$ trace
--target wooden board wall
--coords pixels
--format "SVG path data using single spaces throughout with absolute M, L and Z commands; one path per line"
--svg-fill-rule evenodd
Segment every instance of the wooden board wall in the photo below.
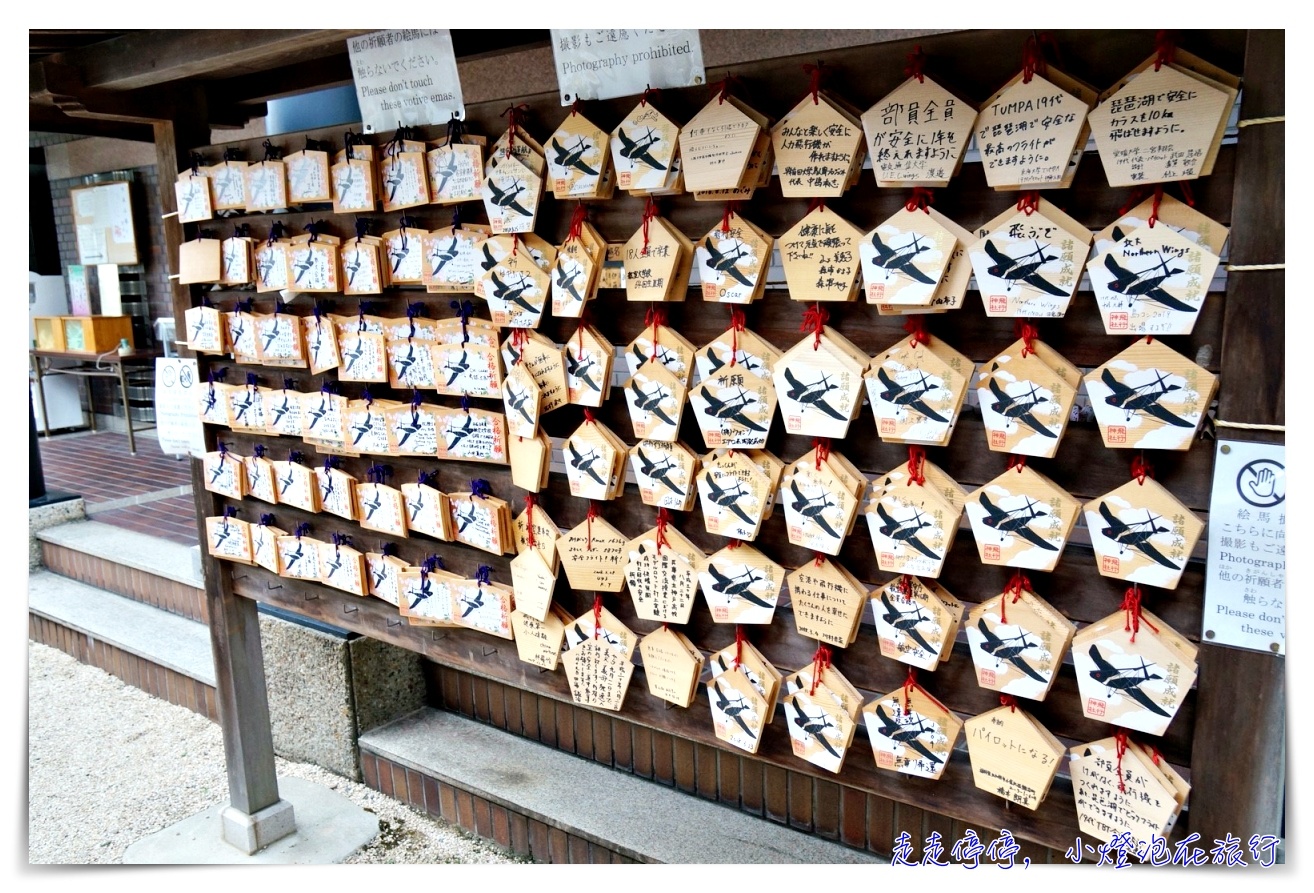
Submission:
M 385 605 L 241 567 L 223 587 L 419 651 L 435 662 L 555 701 L 570 701 L 564 673 L 543 673 L 517 660 L 513 645 L 473 633 L 409 628 Z M 862 729 L 838 779 L 790 755 L 782 717 L 768 729 L 758 763 L 832 781 L 981 827 L 1007 828 L 1019 837 L 1062 850 L 1077 832 L 1070 784 L 1062 777 L 1036 813 L 1007 809 L 1005 802 L 973 787 L 967 757 L 960 749 L 939 783 L 876 771 Z M 974 102 L 982 101 L 1018 71 L 1024 32 L 957 32 L 919 39 L 931 75 Z M 1093 424 L 1072 424 L 1055 459 L 1030 463 L 1081 500 L 1097 496 L 1126 481 L 1133 452 L 1105 449 Z M 1034 589 L 1081 626 L 1117 610 L 1125 584 L 1098 576 L 1090 549 L 1070 545 L 1053 574 L 1031 573 Z M 1055 32 L 1063 70 L 1103 89 L 1152 52 L 1154 32 L 1059 32 Z M 908 44 L 892 43 L 825 53 L 829 89 L 864 110 L 902 81 Z M 1090 293 L 1079 293 L 1065 319 L 1040 321 L 1041 338 L 1082 368 L 1097 366 L 1130 344 L 1129 338 L 1105 336 Z M 801 56 L 736 66 L 737 94 L 773 120 L 791 108 L 809 87 Z M 705 693 L 688 710 L 672 709 L 648 694 L 640 669 L 621 715 L 630 722 L 707 748 L 725 749 L 712 735 Z M 1013 320 L 987 319 L 975 291 L 960 312 L 926 319 L 928 330 L 980 363 L 1013 341 Z M 928 450 L 928 456 L 970 490 L 1004 470 L 1007 456 L 987 450 L 979 414 L 963 418 L 948 448 Z M 1087 156 L 1071 189 L 1043 194 L 1094 231 L 1106 226 L 1128 200 L 1129 190 L 1109 189 L 1097 156 Z M 1203 440 L 1184 453 L 1155 452 L 1151 457 L 1159 481 L 1199 514 L 1208 512 L 1213 443 Z M 970 229 L 1014 203 L 1017 196 L 988 190 L 979 164 L 967 164 L 947 188 L 936 190 L 935 207 Z M 1068 743 L 1110 735 L 1110 726 L 1083 717 L 1070 661 L 1045 703 L 1025 705 L 1053 732 Z M 1011 571 L 980 565 L 969 531 L 958 538 L 940 581 L 969 607 L 1000 592 Z M 951 661 L 919 680 L 962 717 L 996 707 L 997 694 L 978 688 L 962 637 Z M 907 668 L 880 656 L 869 623 L 853 646 L 835 653 L 835 665 L 869 697 L 900 686 Z M 1229 291 L 1210 295 L 1193 334 L 1163 339 L 1170 347 L 1219 371 L 1231 319 Z M 1194 640 L 1200 635 L 1204 566 L 1193 561 L 1176 591 L 1149 590 L 1145 606 Z M 902 318 L 880 317 L 866 303 L 830 304 L 831 324 L 870 355 L 903 337 Z M 1191 183 L 1197 209 L 1234 229 L 1234 245 L 1250 221 L 1232 219 L 1238 147 L 1224 146 L 1212 177 Z M 905 447 L 880 442 L 868 409 L 834 447 L 872 477 L 907 460 Z M 746 308 L 748 326 L 783 350 L 796 342 L 805 307 L 780 290 Z M 908 190 L 882 190 L 865 171 L 858 186 L 827 205 L 866 230 L 894 212 L 908 198 Z M 791 670 L 808 663 L 816 644 L 797 635 L 786 607 L 768 628 L 745 627 L 748 637 L 776 666 Z M 589 319 L 617 346 L 640 334 L 649 304 L 626 303 L 623 291 L 604 291 L 590 306 Z M 397 542 L 399 554 L 413 563 L 435 550 L 459 573 L 489 563 L 495 579 L 509 582 L 508 559 L 418 536 Z M 1244 30 L 1182 33 L 1179 45 L 1233 73 L 1250 70 Z M 697 346 L 728 327 L 729 307 L 706 304 L 693 289 L 685 303 L 667 305 L 669 323 Z M 334 235 L 351 236 L 354 222 L 327 209 L 243 216 L 206 225 L 226 236 L 229 223 L 250 222 L 253 236 L 264 237 L 275 219 L 299 234 L 310 221 L 324 220 Z M 512 485 L 509 469 L 477 463 L 440 463 L 439 487 L 456 492 L 482 477 L 519 512 L 525 493 Z M 807 199 L 783 199 L 775 181 L 742 206 L 739 213 L 777 235 L 805 215 Z M 1193 691 L 1158 746 L 1173 764 L 1189 772 L 1196 742 L 1222 730 L 1199 727 Z M 625 241 L 639 226 L 644 201 L 618 191 L 615 200 L 590 204 L 590 218 L 609 241 Z M 659 199 L 663 215 L 694 238 L 718 223 L 723 206 L 681 197 Z M 598 504 L 602 516 L 630 536 L 653 526 L 655 515 L 630 484 L 621 500 Z M 312 516 L 280 505 L 273 509 L 281 528 L 309 520 L 317 538 L 351 532 L 359 545 L 377 546 L 385 540 L 327 514 Z M 452 316 L 447 295 L 426 295 L 422 288 L 394 288 L 372 299 L 380 316 L 403 316 L 408 301 L 423 300 L 434 318 Z M 539 502 L 564 529 L 584 519 L 587 502 L 571 496 L 564 476 L 555 476 Z M 567 113 L 553 91 L 525 97 L 528 132 L 543 141 Z M 838 559 L 863 580 L 884 583 L 861 520 Z M 790 568 L 812 557 L 787 541 L 782 511 L 764 525 L 756 545 Z M 713 624 L 701 602 L 685 632 L 707 653 L 733 642 L 734 627 Z M 708 88 L 667 91 L 656 101 L 676 121 L 689 119 L 712 95 Z M 544 196 L 536 232 L 559 245 L 574 204 Z M 230 383 L 254 371 L 263 385 L 279 385 L 286 371 L 201 356 L 201 372 L 231 366 Z M 468 108 L 469 129 L 494 139 L 506 126 L 501 101 Z M 290 439 L 221 432 L 242 455 L 264 442 L 276 459 L 303 445 Z M 630 110 L 636 96 L 579 106 L 595 124 L 610 128 Z M 622 396 L 616 393 L 596 416 L 629 442 L 634 442 Z M 777 423 L 768 447 L 788 463 L 811 448 L 810 438 L 786 435 Z M 726 541 L 706 534 L 697 507 L 674 524 L 709 554 Z M 307 136 L 340 144 L 345 126 L 269 138 L 287 153 L 302 148 Z M 569 406 L 543 417 L 544 429 L 564 438 L 583 420 L 581 408 Z M 604 596 L 607 607 L 643 634 L 656 625 L 635 619 L 628 594 Z M 563 574 L 555 596 L 569 611 L 584 613 L 594 594 L 570 591 Z M 208 163 L 235 146 L 249 159 L 261 158 L 260 139 L 199 149 Z M 397 483 L 434 467 L 433 460 L 391 457 Z M 448 225 L 451 209 L 430 206 L 406 212 L 424 228 Z M 577 322 L 547 316 L 539 328 L 560 344 L 574 331 Z M 209 291 L 209 300 L 226 310 L 253 291 Z M 355 313 L 358 300 L 333 294 L 319 299 L 334 312 Z M 687 413 L 681 439 L 698 449 L 704 442 Z M 225 502 L 197 490 L 201 514 L 220 511 Z M 363 481 L 370 457 L 343 460 L 343 467 Z M 318 390 L 322 377 L 291 373 L 300 391 Z M 241 516 L 254 521 L 269 506 L 248 498 Z M 464 220 L 484 220 L 480 204 L 461 205 Z M 376 232 L 394 227 L 400 214 L 378 214 Z M 310 300 L 300 297 L 285 310 L 308 315 Z M 1266 358 L 1266 376 L 1281 382 L 1282 370 Z M 257 296 L 256 311 L 269 311 L 273 296 Z M 363 386 L 345 382 L 342 392 L 359 397 Z M 427 395 L 424 400 L 456 405 L 458 400 Z M 1176 833 L 1191 829 L 1189 812 Z M 708 70 L 712 83 L 727 72 Z M 1196 790 L 1196 800 L 1218 794 Z

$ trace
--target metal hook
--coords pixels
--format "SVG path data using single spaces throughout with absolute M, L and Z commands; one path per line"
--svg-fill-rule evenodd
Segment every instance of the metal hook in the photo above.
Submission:
M 346 605 L 343 605 L 343 611 L 344 615 L 348 615 L 359 612 L 359 608 Z
M 240 576 L 234 575 L 232 578 L 234 582 L 235 582 L 249 578 L 249 574 L 243 574 Z
M 443 634 L 438 634 L 437 630 L 431 630 L 431 641 L 436 642 L 446 638 L 450 635 L 446 632 L 441 633 Z
M 388 628 L 393 628 L 401 625 L 402 621 L 399 619 L 394 622 L 392 619 L 387 619 L 386 623 Z
M 317 593 L 308 593 L 303 593 L 303 600 L 307 601 L 314 600 L 320 598 L 320 595 Z
M 482 654 L 485 657 L 487 657 L 497 653 L 499 649 L 495 648 L 491 650 L 485 650 L 481 648 Z
M 284 588 L 282 584 L 276 586 L 272 586 L 267 580 L 265 584 L 267 591 L 270 591 Z
M 540 675 L 544 673 L 550 672 L 552 671 L 546 668 L 538 668 L 538 672 Z

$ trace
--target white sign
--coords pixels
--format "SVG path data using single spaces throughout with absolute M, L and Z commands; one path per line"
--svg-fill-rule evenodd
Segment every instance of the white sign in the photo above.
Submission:
M 1208 528 L 1208 557 L 1202 639 L 1209 642 L 1285 655 L 1286 555 L 1285 551 L 1286 503 L 1285 446 L 1233 441 L 1218 442 Z
M 647 88 L 687 87 L 704 84 L 706 79 L 698 29 L 550 29 L 562 105 L 570 105 L 576 100 L 604 99 L 640 94 Z
M 156 358 L 155 379 L 155 414 L 158 438 L 162 452 L 175 455 L 188 454 L 199 457 L 205 453 L 203 427 L 198 414 L 198 371 L 196 359 Z
M 403 29 L 380 31 L 347 40 L 351 66 L 363 123 L 367 131 L 377 132 L 396 129 L 398 125 L 417 126 L 448 123 L 453 114 L 462 119 L 466 112 L 450 32 L 446 29 Z

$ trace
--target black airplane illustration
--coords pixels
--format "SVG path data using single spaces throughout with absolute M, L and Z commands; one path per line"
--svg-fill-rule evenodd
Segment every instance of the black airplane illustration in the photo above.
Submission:
M 451 176 L 455 174 L 458 168 L 455 153 L 448 153 L 445 157 L 445 164 L 435 170 L 430 171 L 431 178 L 435 177 L 439 178 L 433 190 L 435 195 L 441 194 Z
M 184 197 L 185 201 L 184 206 L 181 212 L 180 216 L 185 216 L 189 210 L 191 202 L 197 197 L 196 184 L 189 183 L 188 188 Z
M 494 258 L 486 242 L 482 247 L 482 251 L 484 258 L 480 263 L 482 269 L 486 271 L 491 269 L 497 265 L 498 259 Z
M 601 393 L 601 387 L 588 376 L 588 370 L 596 365 L 596 361 L 592 355 L 588 353 L 577 354 L 574 350 L 568 348 L 565 352 L 568 375 L 578 379 L 595 391 Z
M 826 737 L 825 733 L 827 729 L 835 729 L 829 718 L 823 711 L 820 717 L 811 717 L 800 706 L 797 699 L 792 699 L 790 703 L 796 715 L 791 722 L 809 737 L 817 741 L 833 756 L 839 760 L 840 755 Z
M 378 566 L 378 570 L 373 572 L 373 588 L 377 590 L 388 576 L 386 566 L 379 562 Z
M 240 313 L 238 313 L 230 330 L 230 339 L 235 349 L 240 349 L 240 344 L 245 335 L 245 322 Z
M 221 460 L 215 467 L 209 482 L 212 486 L 228 469 L 228 462 L 225 460 Z
M 442 369 L 451 371 L 445 386 L 451 387 L 456 380 L 470 368 L 470 364 L 468 360 L 468 352 L 463 350 L 459 359 L 454 363 L 445 363 Z
M 206 328 L 207 319 L 203 314 L 198 320 L 193 330 L 190 340 L 195 341 L 202 331 Z
M 590 450 L 587 456 L 583 456 L 575 449 L 574 444 L 567 442 L 566 448 L 571 466 L 587 474 L 600 485 L 606 488 L 607 484 L 593 468 L 593 464 L 601 458 L 596 450 Z
M 458 523 L 457 534 L 463 533 L 468 526 L 475 521 L 476 511 L 474 504 L 468 504 L 468 512 L 464 513 L 459 512 L 455 512 L 455 519 Z
M 897 249 L 887 246 L 881 239 L 878 233 L 873 232 L 871 243 L 877 254 L 872 260 L 873 265 L 885 271 L 885 278 L 888 283 L 891 276 L 902 275 L 922 284 L 937 285 L 936 281 L 914 266 L 913 261 L 920 252 L 928 250 L 929 246 L 922 245 L 920 237 L 915 235 L 912 242 Z
M 734 720 L 747 735 L 753 739 L 757 737 L 746 723 L 741 715 L 745 713 L 752 714 L 755 719 L 757 715 L 752 709 L 750 704 L 741 696 L 736 693 L 732 702 L 719 687 L 719 683 L 713 679 L 712 688 L 715 694 L 715 706 L 728 717 Z
M 572 297 L 574 301 L 582 303 L 584 298 L 577 289 L 574 284 L 583 272 L 582 267 L 575 263 L 573 272 L 568 272 L 564 263 L 558 263 L 555 271 L 556 275 L 555 283 L 558 288 L 564 290 Z
M 404 168 L 400 163 L 395 163 L 390 165 L 384 182 L 390 187 L 389 191 L 388 202 L 394 201 L 397 188 L 406 180 Z
M 352 260 L 344 265 L 344 269 L 348 272 L 348 286 L 354 284 L 354 277 L 361 267 L 363 263 L 361 252 L 358 249 L 353 256 Z
M 1025 496 L 1026 508 L 1007 511 L 995 506 L 984 492 L 980 496 L 979 502 L 989 515 L 982 520 L 986 525 L 999 531 L 1006 536 L 1010 533 L 1015 533 L 1037 546 L 1050 551 L 1057 551 L 1057 547 L 1029 528 L 1030 522 L 1038 518 L 1053 518 L 1048 512 L 1037 511 L 1038 502 Z
M 454 235 L 449 245 L 445 247 L 435 244 L 434 250 L 430 255 L 432 269 L 435 275 L 440 272 L 446 263 L 456 258 L 459 253 L 458 247 L 459 241 Z
M 347 194 L 351 192 L 355 182 L 356 167 L 348 165 L 345 176 L 339 180 L 339 193 L 340 201 L 345 200 Z
M 582 135 L 577 140 L 573 148 L 566 149 L 554 136 L 550 144 L 554 154 L 554 164 L 562 167 L 573 168 L 591 176 L 596 176 L 600 173 L 583 162 L 583 156 L 594 148 Z
M 599 624 L 595 626 L 596 633 L 596 637 L 613 647 L 620 648 L 624 646 L 619 638 L 604 626 Z M 573 634 L 575 638 L 575 645 L 595 636 L 593 636 L 584 632 L 577 622 L 572 628 Z
M 1028 664 L 1022 656 L 1022 652 L 1029 648 L 1039 647 L 1038 643 L 1028 641 L 1028 634 L 1024 631 L 1017 636 L 1003 637 L 995 635 L 986 625 L 983 617 L 978 622 L 978 628 L 985 639 L 981 647 L 984 652 L 991 655 L 998 661 L 1006 660 L 1026 675 L 1042 683 L 1047 683 L 1048 680 Z
M 736 248 L 734 254 L 719 251 L 715 246 L 710 236 L 705 239 L 702 246 L 709 256 L 708 267 L 724 276 L 728 276 L 745 286 L 752 288 L 755 284 L 739 270 L 737 265 L 739 260 L 746 256 L 752 257 L 752 251 L 745 251 L 746 247 L 742 242 Z
M 1152 536 L 1161 533 L 1171 533 L 1171 528 L 1155 525 L 1161 518 L 1146 510 L 1147 517 L 1145 521 L 1127 523 L 1118 519 L 1109 508 L 1106 502 L 1101 501 L 1099 511 L 1108 525 L 1100 530 L 1102 535 L 1117 542 L 1122 548 L 1121 552 L 1125 553 L 1127 546 L 1135 549 L 1159 564 L 1177 571 L 1180 567 L 1165 556 L 1149 541 Z
M 250 466 L 248 471 L 249 485 L 249 489 L 254 493 L 261 485 L 261 477 L 260 466 L 257 462 Z
M 1009 396 L 993 376 L 989 381 L 989 389 L 997 399 L 991 405 L 992 410 L 1010 420 L 1023 422 L 1038 433 L 1049 438 L 1054 438 L 1058 436 L 1036 418 L 1033 413 L 1035 407 L 1042 404 L 1053 402 L 1051 398 L 1037 398 L 1037 392 L 1041 389 L 1034 382 L 1024 382 L 1031 386 L 1025 395 Z M 998 368 L 998 364 L 994 364 L 992 371 Z
M 415 355 L 415 349 L 413 344 L 408 344 L 406 354 L 397 358 L 395 362 L 396 376 L 399 380 L 405 380 L 410 368 L 418 359 Z
M 308 413 L 311 419 L 308 428 L 313 430 L 315 424 L 328 414 L 329 410 L 327 397 L 322 397 L 319 407 L 310 409 Z
M 1147 681 L 1163 679 L 1160 674 L 1148 672 L 1155 665 L 1140 658 L 1140 667 L 1123 669 L 1114 667 L 1101 656 L 1096 645 L 1092 644 L 1087 652 L 1097 667 L 1088 674 L 1111 691 L 1124 693 L 1154 713 L 1166 717 L 1171 716 L 1146 693 L 1138 687 Z
M 363 339 L 358 338 L 354 345 L 354 350 L 347 349 L 343 351 L 343 356 L 350 358 L 344 371 L 350 373 L 356 361 L 358 361 L 365 351 Z
M 1126 421 L 1130 421 L 1135 412 L 1144 412 L 1173 426 L 1192 428 L 1194 424 L 1176 415 L 1158 402 L 1165 395 L 1169 392 L 1182 389 L 1182 385 L 1165 383 L 1168 374 L 1154 369 L 1156 379 L 1154 383 L 1133 388 L 1117 380 L 1109 369 L 1105 369 L 1101 374 L 1101 380 L 1113 392 L 1104 399 L 1107 404 L 1124 410 L 1126 414 Z
M 423 490 L 418 490 L 416 501 L 408 501 L 407 505 L 411 510 L 410 521 L 413 522 L 417 519 L 419 512 L 424 509 L 424 499 Z
M 466 606 L 461 616 L 463 619 L 479 608 L 483 607 L 483 589 L 479 587 L 473 599 L 464 596 L 460 598 L 461 603 Z
M 409 424 L 404 419 L 396 426 L 395 430 L 402 435 L 397 442 L 399 448 L 405 445 L 409 437 L 421 430 L 423 426 L 419 422 L 418 413 L 413 413 Z
M 741 349 L 732 352 L 736 366 L 741 366 L 746 370 L 762 376 L 768 371 L 765 365 L 755 357 Z M 709 362 L 709 374 L 714 374 L 727 365 L 728 360 L 721 360 L 714 344 L 707 349 L 704 355 Z
M 391 269 L 394 276 L 398 272 L 400 265 L 405 258 L 409 255 L 411 250 L 405 238 L 399 242 L 393 243 L 389 249 L 389 255 L 393 260 Z
M 675 463 L 668 458 L 659 466 L 651 459 L 644 454 L 641 447 L 636 447 L 637 454 L 640 461 L 640 473 L 655 481 L 663 484 L 677 495 L 682 497 L 686 494 L 669 478 L 670 472 L 676 468 Z
M 784 375 L 790 386 L 787 396 L 801 404 L 804 409 L 812 407 L 837 420 L 844 421 L 850 421 L 847 417 L 836 410 L 827 403 L 824 398 L 829 391 L 838 389 L 838 385 L 829 384 L 827 375 L 823 375 L 818 381 L 808 385 L 801 384 L 790 369 L 784 369 Z
M 248 409 L 250 409 L 255 401 L 255 395 L 249 391 L 241 397 L 241 401 L 234 405 L 235 415 L 235 420 L 240 420 Z
M 381 506 L 381 497 L 376 486 L 374 494 L 374 501 L 370 502 L 362 500 L 362 506 L 368 510 L 364 520 L 370 520 L 375 511 Z
M 712 590 L 728 598 L 741 598 L 753 604 L 763 608 L 771 609 L 773 605 L 755 595 L 751 590 L 754 583 L 763 581 L 764 577 L 756 575 L 751 568 L 744 566 L 744 571 L 738 575 L 730 576 L 721 573 L 713 564 L 709 563 L 706 569 L 716 582 Z
M 317 326 L 315 336 L 311 346 L 312 355 L 318 360 L 319 355 L 325 344 L 323 333 L 320 327 Z
M 274 417 L 271 424 L 276 426 L 290 409 L 290 398 L 284 396 L 283 401 L 281 406 L 273 406 L 272 410 Z
M 713 477 L 709 475 L 706 479 L 708 492 L 708 496 L 715 505 L 728 509 L 751 527 L 757 526 L 757 522 L 738 506 L 738 501 L 742 496 L 747 495 L 741 488 L 740 483 L 736 481 L 734 491 L 718 486 Z
M 887 593 L 882 590 L 881 601 L 884 608 L 883 619 L 897 630 L 906 634 L 920 647 L 927 652 L 933 654 L 938 653 L 938 649 L 931 646 L 916 628 L 919 624 L 932 619 L 928 616 L 923 616 L 921 607 L 915 604 L 910 611 L 901 611 L 890 601 Z
M 640 388 L 637 382 L 631 382 L 630 390 L 635 396 L 634 404 L 637 410 L 651 413 L 666 424 L 678 427 L 678 421 L 670 417 L 661 407 L 661 403 L 672 396 L 669 390 L 659 383 L 655 383 L 652 392 L 646 392 Z
M 1138 299 L 1156 303 L 1167 309 L 1183 312 L 1195 313 L 1198 309 L 1173 296 L 1162 287 L 1165 281 L 1187 271 L 1175 267 L 1170 269 L 1161 252 L 1157 252 L 1159 262 L 1139 272 L 1131 272 L 1119 265 L 1111 253 L 1104 256 L 1104 266 L 1116 278 L 1107 286 L 1113 291 L 1127 298 L 1126 308 L 1131 310 Z
M 233 273 L 233 267 L 237 257 L 237 253 L 235 245 L 231 245 L 230 249 L 224 258 L 224 272 L 225 277 L 231 277 Z
M 353 440 L 353 445 L 357 445 L 365 435 L 372 431 L 374 426 L 374 421 L 371 412 L 367 410 L 367 413 L 364 419 L 360 424 L 351 426 L 351 430 L 357 432 L 356 436 Z
M 258 554 L 263 550 L 267 541 L 264 536 L 264 524 L 257 527 L 253 544 L 253 553 Z
M 829 536 L 836 539 L 842 539 L 841 535 L 834 530 L 826 520 L 823 515 L 824 510 L 836 506 L 830 500 L 828 494 L 824 493 L 820 496 L 811 498 L 805 497 L 797 485 L 797 481 L 791 480 L 790 487 L 793 497 L 791 508 L 806 518 L 811 520 Z
M 909 746 L 937 766 L 944 760 L 917 740 L 928 731 L 935 732 L 935 728 L 928 728 L 923 717 L 917 715 L 916 728 L 907 723 L 901 724 L 885 713 L 882 705 L 878 703 L 875 711 L 881 726 L 878 733 L 900 744 Z M 909 713 L 910 717 L 916 715 Z
M 1039 272 L 1039 268 L 1046 263 L 1058 259 L 1057 255 L 1048 254 L 1036 241 L 1036 249 L 1017 258 L 1010 257 L 995 246 L 991 240 L 986 240 L 986 251 L 994 262 L 986 271 L 989 275 L 1004 280 L 1007 284 L 1006 289 L 1011 291 L 1015 284 L 1026 283 L 1041 291 L 1055 296 L 1066 297 L 1069 293 L 1065 290 L 1049 282 Z
M 714 418 L 730 420 L 749 430 L 760 432 L 768 430 L 744 415 L 748 407 L 760 403 L 757 399 L 740 388 L 737 397 L 722 400 L 709 394 L 709 389 L 704 389 L 701 394 L 702 399 L 708 404 L 706 412 Z
M 278 337 L 280 333 L 281 321 L 275 314 L 271 328 L 266 335 L 263 347 L 263 351 L 268 351 L 273 343 Z
M 744 663 L 740 663 L 737 668 L 761 695 L 766 689 L 759 676 Z M 715 662 L 722 672 L 729 672 L 733 667 L 726 661 L 724 657 L 716 657 Z
M 291 487 L 295 476 L 292 466 L 289 465 L 287 477 L 284 479 L 279 479 L 279 489 L 280 495 L 285 492 Z
M 517 393 L 513 385 L 508 381 L 507 386 L 508 396 L 507 400 L 508 404 L 524 418 L 527 424 L 532 426 L 536 426 L 536 420 L 526 411 L 525 404 L 529 395 L 527 391 L 523 393 Z
M 491 199 L 494 206 L 504 208 L 526 217 L 532 216 L 531 212 L 525 209 L 517 200 L 517 196 L 526 190 L 525 184 L 518 180 L 513 181 L 512 185 L 504 189 L 499 189 L 495 182 L 490 178 L 486 182 L 491 195 Z
M 918 534 L 921 529 L 932 526 L 930 522 L 923 520 L 923 515 L 919 510 L 915 510 L 914 517 L 898 521 L 893 518 L 882 504 L 878 503 L 876 509 L 882 523 L 879 529 L 880 534 L 898 543 L 905 543 L 933 560 L 939 560 L 943 557 L 919 540 Z
M 652 355 L 663 365 L 678 376 L 682 375 L 682 371 L 676 368 L 679 364 L 679 356 L 675 353 L 658 343 Z M 645 352 L 637 342 L 632 346 L 632 353 L 640 367 L 649 360 L 650 355 Z
M 271 254 L 266 253 L 259 256 L 257 263 L 257 270 L 262 284 L 268 284 L 269 280 L 268 275 L 272 269 L 274 264 L 274 260 Z
M 210 389 L 205 396 L 205 404 L 202 413 L 207 415 L 213 411 L 217 403 L 217 393 L 214 389 Z
M 298 537 L 295 550 L 285 556 L 284 567 L 289 570 L 303 557 L 303 545 Z
M 335 550 L 333 559 L 327 566 L 327 572 L 326 577 L 331 577 L 335 572 L 341 568 L 342 564 L 342 558 L 340 552 Z
M 335 483 L 332 474 L 325 474 L 321 497 L 321 502 L 327 502 L 329 496 L 335 492 Z
M 929 407 L 925 402 L 924 396 L 932 391 L 943 390 L 941 386 L 927 384 L 927 375 L 923 372 L 919 372 L 919 379 L 917 383 L 900 384 L 893 379 L 883 367 L 877 369 L 878 378 L 885 387 L 879 398 L 898 407 L 910 407 L 928 418 L 941 423 L 948 423 L 948 419 Z
M 451 440 L 446 444 L 446 450 L 450 452 L 463 440 L 473 432 L 474 422 L 473 417 L 467 414 L 463 423 L 459 426 L 452 426 L 447 429 L 447 434 L 451 436 Z
M 432 583 L 426 577 L 422 576 L 419 589 L 414 592 L 414 599 L 409 606 L 407 610 L 414 610 L 425 600 L 432 596 Z
M 655 160 L 648 150 L 661 141 L 661 137 L 655 134 L 651 128 L 647 128 L 647 133 L 644 137 L 632 138 L 625 134 L 623 130 L 618 128 L 617 136 L 623 145 L 619 155 L 636 163 L 641 163 L 655 170 L 667 170 L 666 166 Z
M 315 265 L 315 253 L 312 251 L 308 251 L 303 259 L 294 262 L 294 266 L 296 270 L 296 274 L 294 278 L 294 283 L 299 283 L 302 277 L 309 269 Z
M 538 313 L 542 307 L 529 302 L 523 295 L 534 286 L 532 278 L 524 274 L 518 274 L 519 280 L 513 284 L 509 281 L 502 282 L 494 271 L 489 275 L 494 288 L 494 297 L 520 306 L 532 313 Z

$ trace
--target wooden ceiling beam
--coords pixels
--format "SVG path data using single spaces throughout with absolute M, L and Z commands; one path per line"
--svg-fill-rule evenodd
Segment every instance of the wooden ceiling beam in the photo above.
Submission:
M 33 131 L 107 137 L 137 141 L 152 142 L 154 138 L 152 125 L 147 124 L 82 117 L 70 117 L 54 106 L 29 103 L 29 130 Z

